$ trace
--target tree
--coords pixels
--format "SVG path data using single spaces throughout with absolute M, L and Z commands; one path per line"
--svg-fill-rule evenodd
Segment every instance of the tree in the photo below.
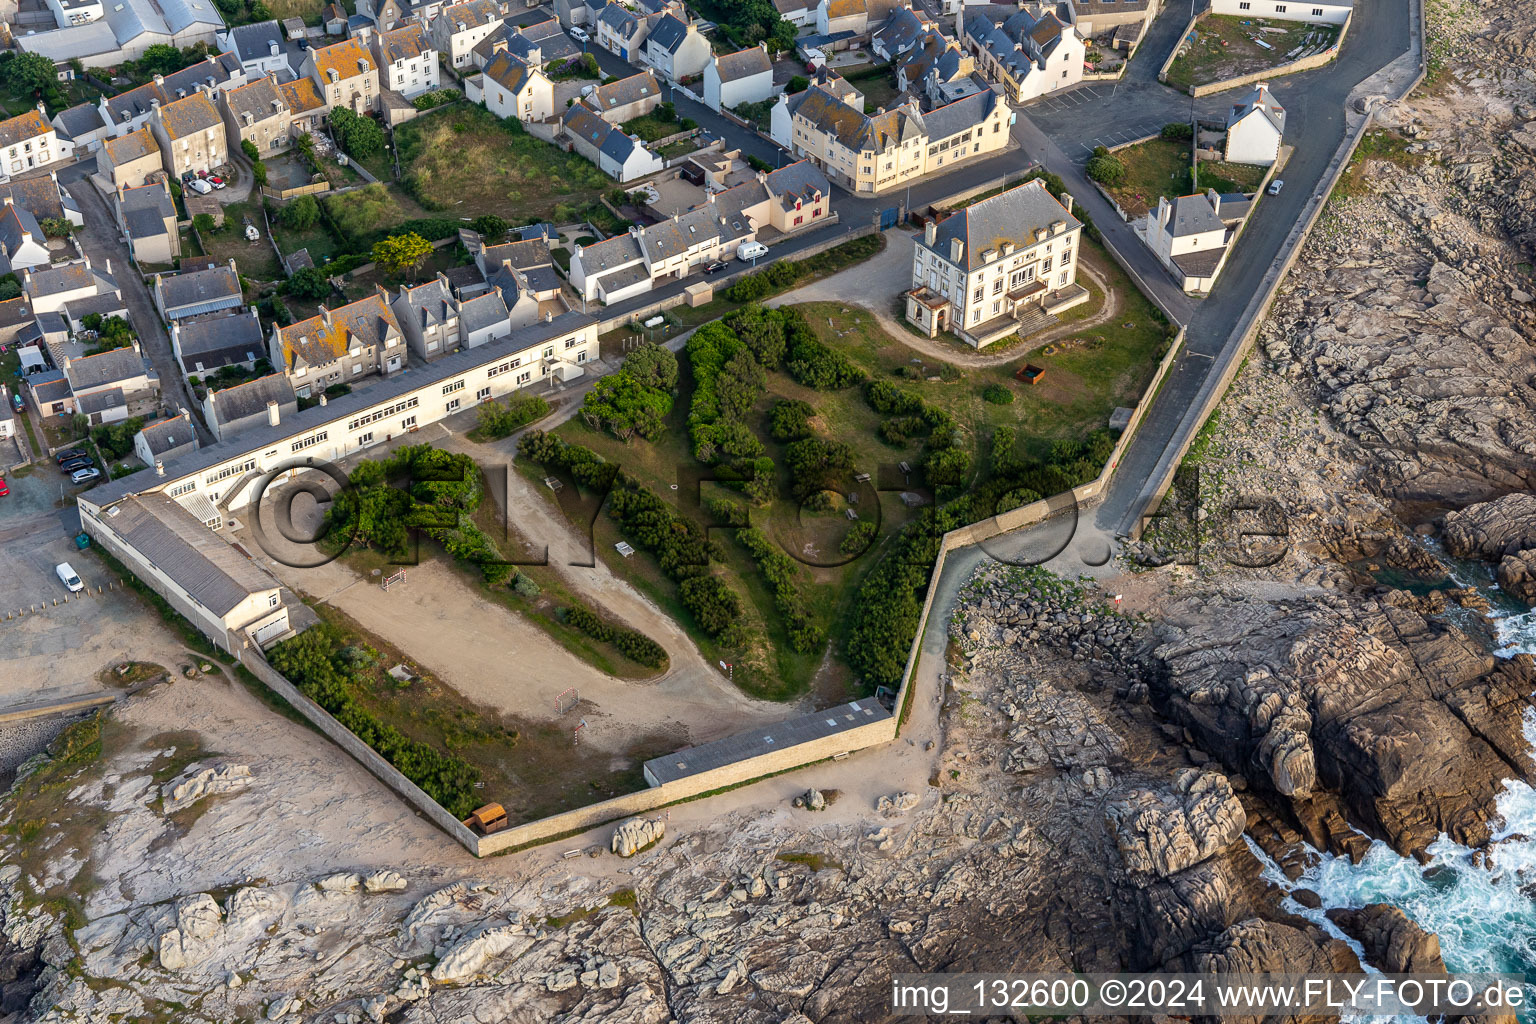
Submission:
M 268 181 L 268 171 L 267 167 L 263 161 L 257 160 L 252 163 L 253 179 L 254 183 L 258 188 L 267 185 Z
M 385 143 L 385 136 L 382 128 L 370 117 L 359 115 L 344 107 L 337 107 L 331 111 L 331 127 L 338 144 L 348 154 L 359 159 L 365 159 L 382 151 Z
M 646 344 L 632 351 L 625 357 L 622 370 L 646 386 L 670 393 L 677 385 L 678 367 L 676 355 L 665 347 L 653 344 Z
M 1124 181 L 1126 173 L 1125 165 L 1117 158 L 1112 155 L 1093 157 L 1087 162 L 1086 171 L 1089 178 L 1103 185 L 1112 187 Z
M 260 153 L 258 148 L 250 139 L 242 139 L 240 145 L 242 151 L 248 159 L 254 162 L 260 159 Z
M 372 251 L 372 259 L 389 275 L 400 276 L 409 271 L 414 274 L 432 253 L 432 244 L 414 231 L 402 234 L 389 236 L 374 244 Z
M 509 226 L 506 220 L 494 214 L 484 214 L 475 218 L 472 224 L 473 229 L 487 239 L 499 240 L 505 237 Z
M 317 300 L 324 298 L 331 292 L 332 286 L 325 272 L 319 268 L 311 266 L 302 268 L 294 273 L 287 282 L 288 293 L 300 299 Z
M 304 195 L 295 199 L 280 211 L 278 217 L 283 225 L 297 231 L 307 230 L 315 224 L 320 215 L 319 204 L 312 195 Z
M 58 84 L 57 73 L 53 61 L 38 53 L 23 53 L 5 54 L 8 58 L 0 69 L 0 78 L 15 95 L 40 98 L 52 106 L 64 106 L 65 98 Z
M 149 46 L 137 62 L 138 69 L 146 77 L 157 75 L 168 75 L 185 67 L 190 63 L 185 57 L 183 51 L 172 45 L 162 43 Z
M 805 91 L 809 88 L 810 82 L 808 76 L 796 75 L 789 80 L 786 90 L 787 94 L 793 94 Z
M 44 218 L 39 222 L 46 236 L 56 238 L 66 238 L 73 234 L 75 226 L 68 219 L 56 218 Z
M 204 235 L 211 233 L 216 229 L 215 221 L 212 215 L 207 213 L 198 213 L 192 218 L 193 226 L 198 233 Z
M 606 429 L 625 442 L 635 434 L 651 440 L 662 432 L 665 418 L 673 406 L 670 394 L 646 386 L 630 374 L 616 373 L 600 379 L 584 399 L 581 413 L 587 423 L 595 428 Z

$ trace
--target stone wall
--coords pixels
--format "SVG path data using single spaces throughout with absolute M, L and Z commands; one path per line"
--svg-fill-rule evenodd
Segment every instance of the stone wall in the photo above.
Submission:
M 1203 85 L 1192 86 L 1189 91 L 1193 97 L 1198 98 L 1264 81 L 1321 67 L 1333 61 L 1337 56 L 1349 29 L 1352 19 L 1352 14 L 1341 24 L 1338 40 L 1328 50 L 1262 71 Z

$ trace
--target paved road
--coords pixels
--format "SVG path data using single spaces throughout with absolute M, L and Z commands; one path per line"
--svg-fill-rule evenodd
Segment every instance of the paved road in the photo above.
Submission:
M 1277 80 L 1272 89 L 1288 111 L 1286 141 L 1296 149 L 1281 175 L 1287 184 L 1279 196 L 1263 198 L 1210 296 L 1176 318 L 1187 324 L 1186 349 L 1137 434 L 1095 517 L 1096 524 L 1108 534 L 1124 533 L 1132 524 L 1139 495 L 1165 449 L 1177 442 L 1181 422 L 1205 384 L 1222 349 L 1235 342 L 1234 329 L 1314 192 L 1319 190 L 1329 162 L 1346 133 L 1345 103 L 1356 86 L 1411 49 L 1409 0 L 1382 0 L 1356 6 L 1354 24 L 1337 61 L 1316 71 Z M 1033 147 L 1046 167 L 1086 189 L 1079 167 L 1091 149 L 1080 142 L 1083 124 L 1105 125 L 1103 138 L 1128 130 L 1130 138 L 1189 115 L 1191 100 L 1157 83 L 1154 76 L 1176 42 L 1189 13 L 1176 4 L 1162 12 L 1118 90 L 1101 85 L 1071 91 L 1050 102 L 1027 107 L 1025 116 L 1035 130 L 1023 129 L 1026 147 Z M 1219 115 L 1237 93 L 1226 93 L 1194 102 L 1201 116 Z M 1096 191 L 1083 193 L 1101 228 L 1106 224 L 1092 200 L 1108 208 Z M 1153 290 L 1161 296 L 1166 287 L 1154 283 Z M 1124 255 L 1131 254 L 1112 237 Z
M 90 183 L 81 181 L 69 190 L 80 207 L 85 224 L 81 231 L 82 243 L 94 262 L 111 259 L 112 273 L 119 287 L 144 351 L 150 358 L 159 377 L 163 404 L 194 410 L 193 420 L 203 445 L 214 441 L 195 412 L 200 408 L 193 398 L 174 355 L 169 337 L 147 287 L 134 264 L 103 198 Z

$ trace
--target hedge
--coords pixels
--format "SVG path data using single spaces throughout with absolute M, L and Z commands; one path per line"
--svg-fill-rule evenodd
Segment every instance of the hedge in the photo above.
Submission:
M 736 537 L 753 558 L 775 595 L 775 605 L 784 618 L 792 648 L 799 653 L 810 653 L 820 648 L 827 641 L 824 629 L 812 622 L 798 580 L 798 568 L 795 562 L 756 528 L 747 527 L 737 531 Z
M 661 668 L 667 661 L 666 651 L 658 643 L 636 630 L 610 625 L 588 610 L 577 605 L 564 609 L 564 617 L 566 622 L 599 641 L 610 643 L 632 660 L 651 668 Z
M 352 687 L 367 685 L 357 677 L 342 655 L 345 645 L 339 632 L 328 624 L 321 624 L 275 646 L 268 656 L 272 666 L 305 694 L 458 819 L 467 817 L 476 807 L 475 783 L 480 780 L 480 772 L 470 764 L 410 738 L 374 716 L 352 697 Z

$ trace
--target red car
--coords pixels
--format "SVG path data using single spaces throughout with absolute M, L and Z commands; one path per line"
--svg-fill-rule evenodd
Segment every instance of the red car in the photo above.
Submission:
M 9 493 L 8 488 L 3 478 L 0 478 L 0 497 L 7 496 Z

